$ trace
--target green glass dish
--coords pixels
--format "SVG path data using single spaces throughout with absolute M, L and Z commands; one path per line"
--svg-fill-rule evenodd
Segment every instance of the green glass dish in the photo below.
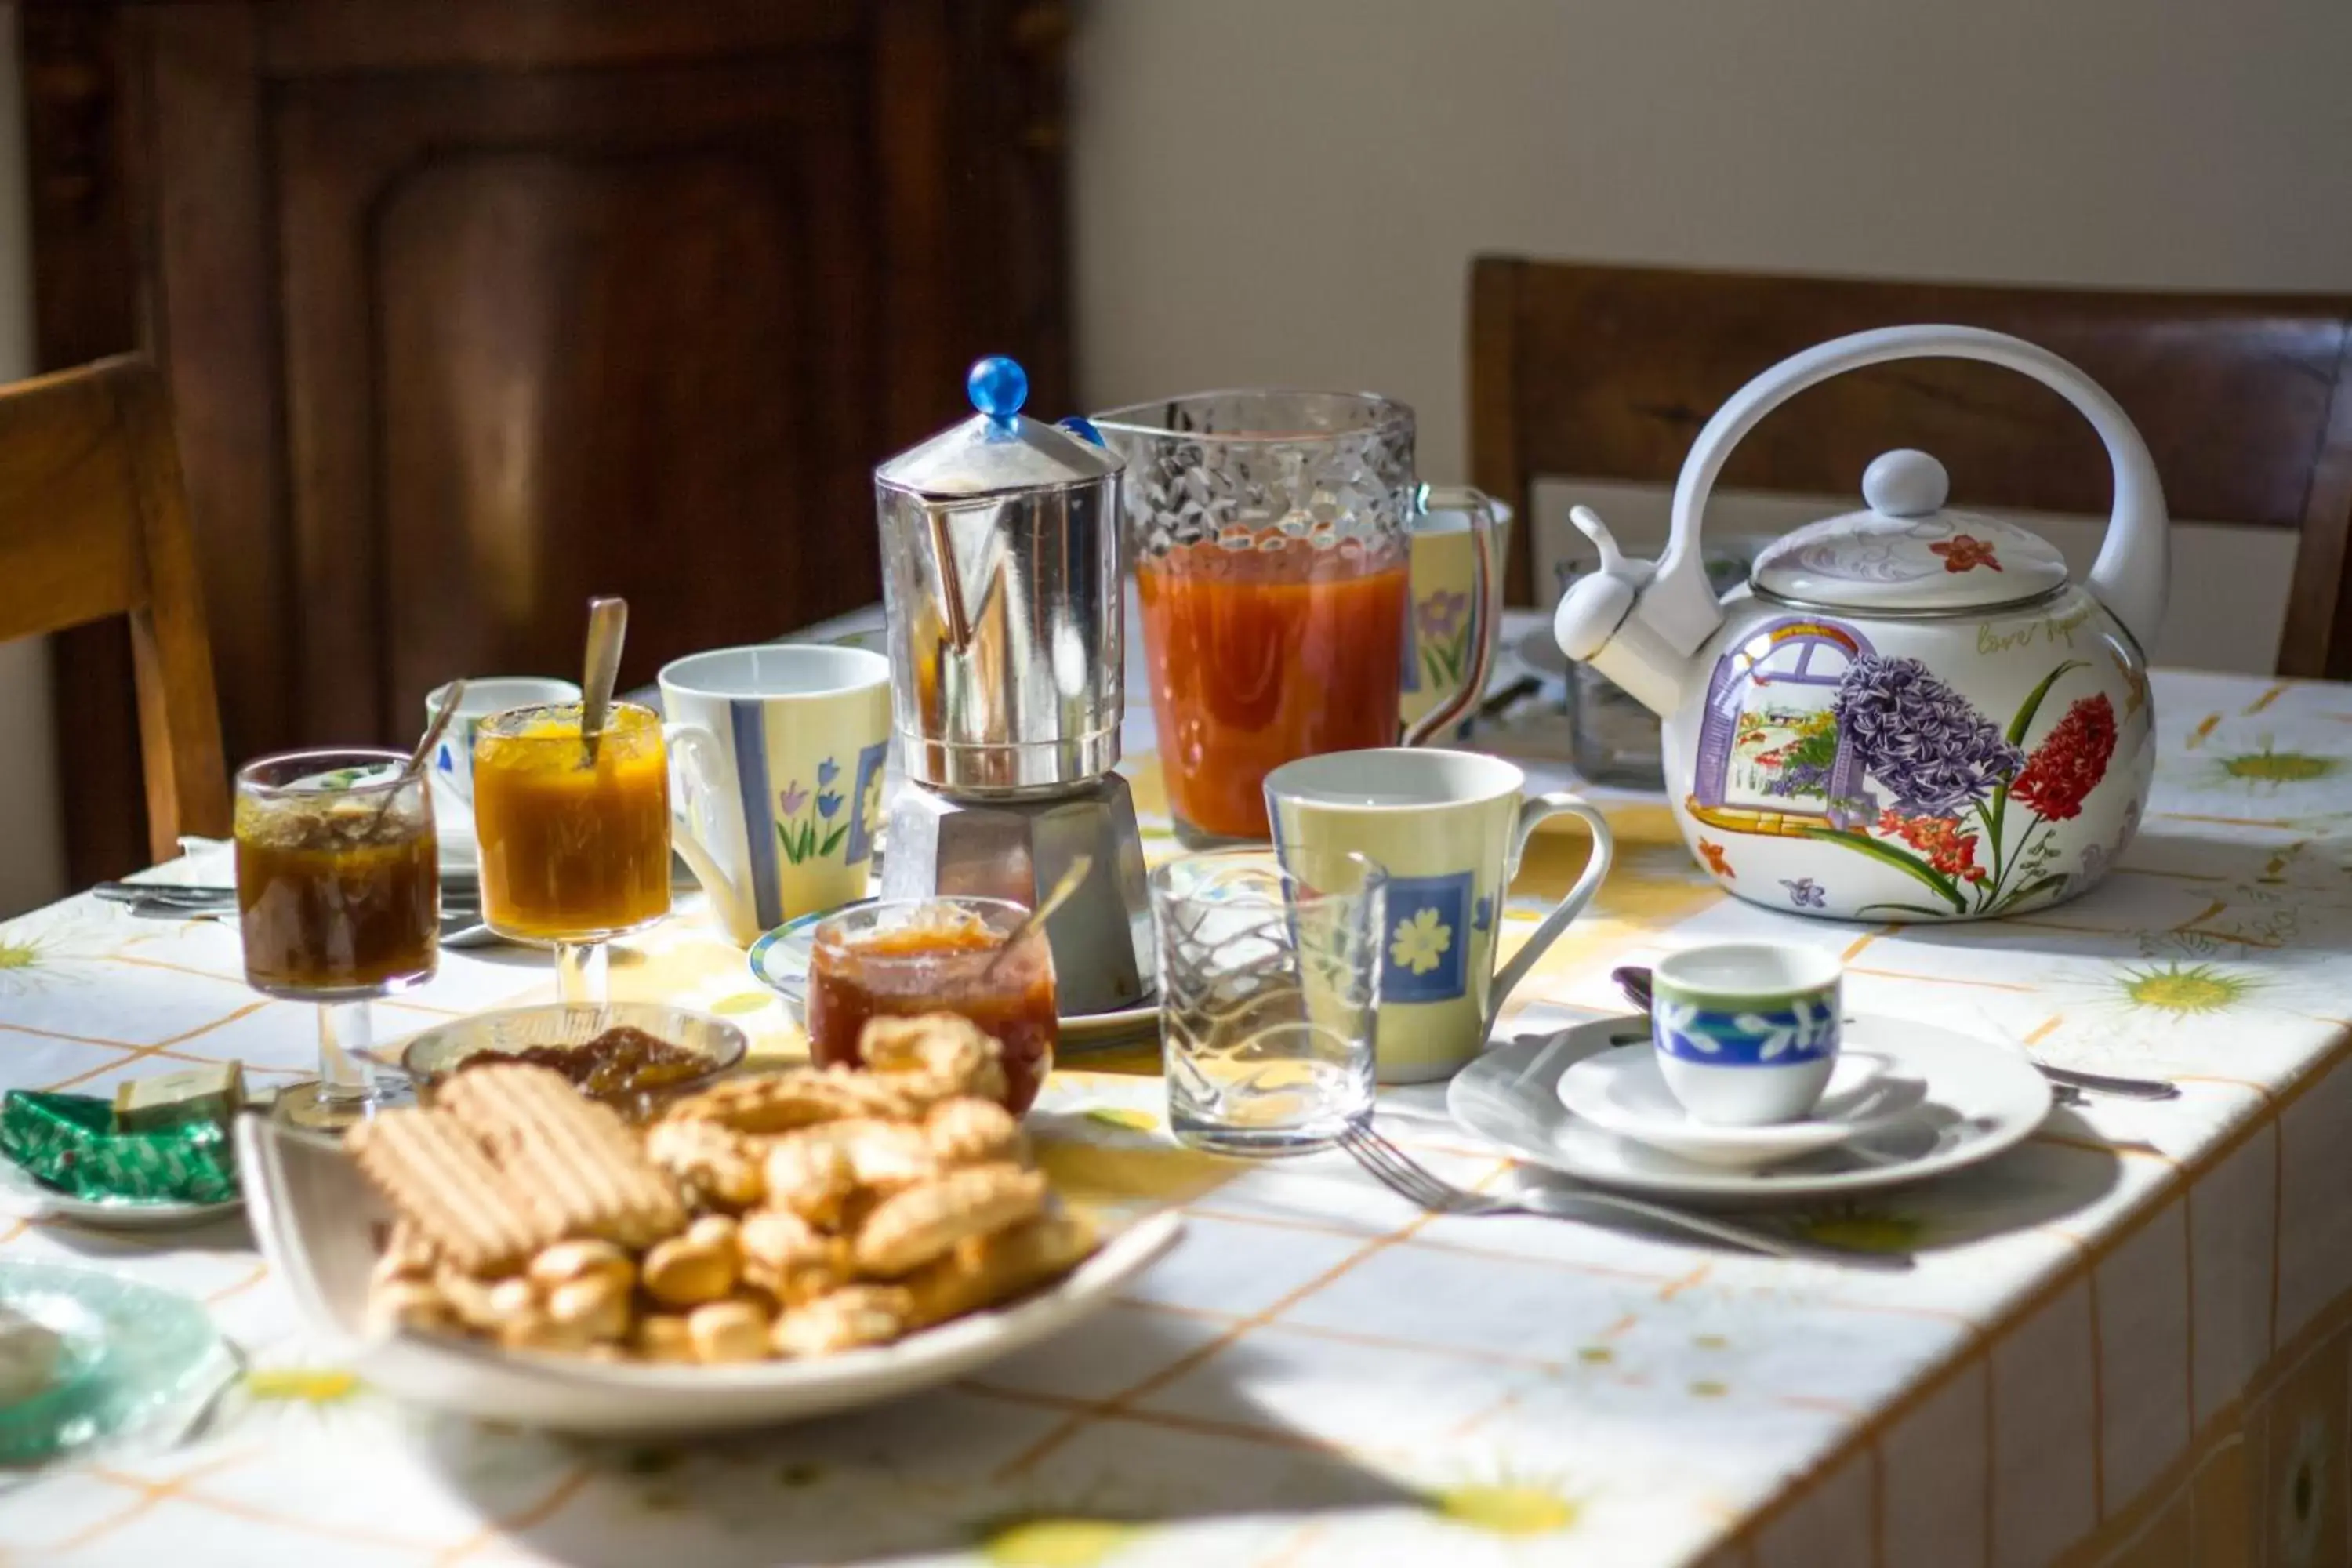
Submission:
M 235 1359 L 198 1301 L 104 1270 L 40 1263 L 0 1262 L 0 1304 L 46 1327 L 62 1341 L 50 1383 L 29 1397 L 0 1409 L 0 1465 L 19 1467 L 41 1463 L 121 1436 L 168 1417 L 190 1418 L 234 1372 Z

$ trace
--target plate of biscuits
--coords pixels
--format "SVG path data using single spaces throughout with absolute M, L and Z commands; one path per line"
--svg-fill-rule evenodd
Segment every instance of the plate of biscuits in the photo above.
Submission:
M 606 1436 L 677 1434 L 775 1424 L 850 1409 L 935 1385 L 1052 1336 L 1097 1310 L 1177 1240 L 1181 1221 L 1162 1213 L 1105 1237 L 1087 1215 L 1063 1205 L 1030 1160 L 1019 1122 L 992 1098 L 1003 1089 L 992 1041 L 959 1017 L 875 1020 L 864 1069 L 802 1068 L 729 1078 L 635 1126 L 542 1065 L 498 1063 L 454 1075 L 428 1106 L 384 1111 L 336 1142 L 260 1117 L 242 1118 L 236 1131 L 256 1233 L 306 1321 L 369 1383 L 415 1403 L 488 1420 Z

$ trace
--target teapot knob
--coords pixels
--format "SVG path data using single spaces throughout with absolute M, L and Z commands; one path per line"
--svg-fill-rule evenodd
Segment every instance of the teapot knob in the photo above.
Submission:
M 1884 516 L 1906 519 L 1928 516 L 1943 509 L 1948 496 L 1948 475 L 1939 461 L 1926 452 L 1911 449 L 1895 449 L 1879 455 L 1867 468 L 1861 482 L 1864 497 L 1871 510 Z

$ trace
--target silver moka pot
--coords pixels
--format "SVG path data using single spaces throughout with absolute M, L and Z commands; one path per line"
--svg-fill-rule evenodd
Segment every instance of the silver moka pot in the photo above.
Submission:
M 1093 872 L 1047 923 L 1063 1012 L 1079 1016 L 1136 1005 L 1152 992 L 1153 948 L 1139 839 L 1128 784 L 1115 773 L 1123 713 L 1124 602 L 1120 559 L 1120 463 L 1078 419 L 1056 427 L 1022 416 L 1027 377 L 1011 359 L 987 358 L 973 366 L 967 384 L 976 415 L 877 467 L 876 490 L 895 721 L 908 784 L 892 806 L 882 882 L 884 897 L 985 896 L 1034 906 L 1079 853 L 1092 857 Z

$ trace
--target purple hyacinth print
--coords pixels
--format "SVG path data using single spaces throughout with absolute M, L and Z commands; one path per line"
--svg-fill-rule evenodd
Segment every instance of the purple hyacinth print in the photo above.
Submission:
M 1833 704 L 1840 733 L 1853 748 L 1866 774 L 1891 793 L 1895 809 L 1905 816 L 1949 817 L 1982 801 L 2017 774 L 2025 761 L 2021 750 L 2007 741 L 1994 724 L 1917 659 L 1865 654 L 1855 658 L 1843 678 Z

